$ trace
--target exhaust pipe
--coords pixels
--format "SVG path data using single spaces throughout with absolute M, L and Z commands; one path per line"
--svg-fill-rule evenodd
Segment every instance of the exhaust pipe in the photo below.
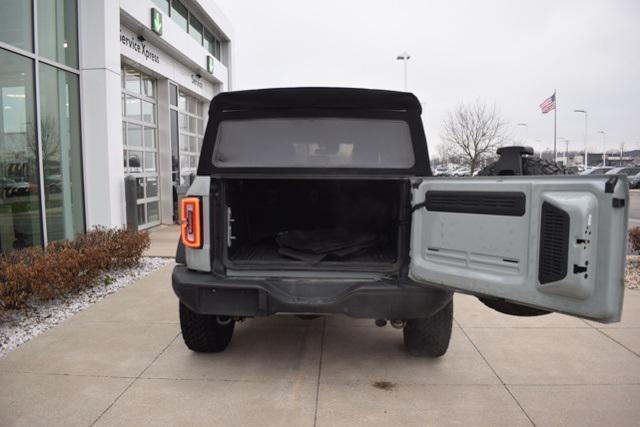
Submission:
M 406 320 L 394 319 L 390 321 L 391 326 L 397 329 L 403 329 L 406 324 Z
M 216 322 L 220 325 L 225 326 L 223 325 L 227 325 L 233 321 L 233 318 L 228 316 L 217 316 L 216 318 Z
M 385 319 L 376 319 L 375 321 L 375 325 L 379 327 L 383 327 L 387 325 L 387 320 Z

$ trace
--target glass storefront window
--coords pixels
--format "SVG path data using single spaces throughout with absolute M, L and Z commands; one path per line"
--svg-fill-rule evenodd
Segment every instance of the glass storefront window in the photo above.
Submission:
M 155 120 L 154 119 L 154 104 L 146 101 L 142 101 L 142 120 L 146 122 L 151 122 L 152 124 Z
M 155 197 L 158 195 L 157 180 L 156 178 L 147 178 L 146 183 L 147 198 L 148 197 Z
M 175 84 L 170 84 L 170 105 L 175 106 L 177 106 L 177 96 L 178 98 L 177 91 L 177 86 L 173 85 Z
M 157 201 L 153 202 L 151 202 L 147 205 L 147 209 L 148 221 L 151 222 L 156 222 L 160 220 L 159 215 L 159 205 Z
M 0 42 L 11 45 L 0 51 L 0 254 L 15 249 L 73 237 L 85 230 L 79 103 L 79 72 L 67 71 L 42 62 L 45 58 L 74 69 L 78 68 L 77 0 L 3 0 L 0 4 Z M 35 59 L 20 55 L 20 50 L 35 53 Z M 34 93 L 39 79 L 39 97 Z M 42 233 L 44 223 L 47 234 Z
M 1 107 L 0 122 L 0 252 L 5 253 L 11 250 L 42 244 L 40 213 L 39 183 L 35 113 L 34 65 L 32 60 L 0 48 L 0 101 Z
M 215 40 L 213 36 L 209 32 L 205 30 L 204 33 L 204 40 L 203 45 L 208 52 L 213 56 L 215 53 Z
M 203 33 L 203 27 L 201 23 L 195 18 L 192 15 L 190 18 L 190 28 L 189 32 L 194 39 L 200 44 L 202 45 L 203 41 L 202 37 Z
M 187 108 L 187 96 L 181 92 L 180 92 L 178 96 L 178 109 L 181 110 L 185 111 Z
M 140 74 L 137 70 L 127 67 L 124 74 L 125 82 L 125 89 L 128 91 L 133 92 L 137 94 L 141 94 L 141 83 Z
M 140 71 L 125 65 L 122 70 L 122 90 L 124 99 L 123 112 L 123 135 L 125 166 L 125 173 L 135 175 L 137 182 L 138 223 L 141 228 L 147 228 L 160 222 L 159 213 L 153 209 L 153 204 L 158 205 L 159 199 L 159 193 L 157 189 L 158 175 L 156 134 L 156 117 L 155 80 L 151 77 Z
M 146 76 L 143 76 L 142 81 L 142 86 L 143 90 L 142 93 L 146 96 L 152 98 L 155 96 L 154 89 L 154 80 Z
M 142 126 L 130 123 L 126 123 L 126 142 L 128 146 L 138 147 L 142 147 Z
M 215 40 L 215 49 L 214 56 L 216 59 L 221 60 L 221 43 L 219 40 Z
M 171 4 L 172 10 L 171 14 L 171 18 L 186 32 L 188 31 L 188 10 L 180 1 L 176 0 L 172 0 Z
M 77 23 L 77 0 L 37 0 L 38 50 L 40 55 L 74 68 L 78 68 Z
M 180 162 L 180 185 L 188 185 L 190 181 L 190 175 L 196 173 L 201 141 L 203 137 L 202 132 L 204 120 L 202 116 L 203 104 L 200 100 L 183 92 L 179 92 L 178 101 L 178 122 Z
M 169 15 L 169 0 L 153 0 L 154 4 L 158 7 L 158 9 L 162 11 L 164 14 Z
M 19 0 L 2 0 L 0 18 L 0 41 L 24 50 L 29 51 L 33 51 L 32 28 L 32 6 L 31 1 Z
M 151 128 L 144 128 L 144 146 L 148 148 L 155 148 L 155 129 Z
M 140 120 L 142 119 L 141 108 L 141 99 L 130 96 L 127 96 L 126 100 L 126 104 L 125 115 L 129 118 Z
M 40 82 L 40 123 L 42 147 L 42 157 L 47 230 L 47 237 L 49 241 L 74 238 L 76 235 L 84 232 L 84 200 L 83 195 L 79 100 L 79 83 L 76 75 L 40 62 L 39 68 Z

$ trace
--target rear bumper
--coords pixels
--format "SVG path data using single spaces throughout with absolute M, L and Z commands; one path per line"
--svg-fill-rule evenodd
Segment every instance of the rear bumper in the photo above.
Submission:
M 394 280 L 385 279 L 375 280 L 329 279 L 325 280 L 298 278 L 292 279 L 262 278 L 233 278 L 216 276 L 210 273 L 202 273 L 189 270 L 184 265 L 177 265 L 173 271 L 172 284 L 174 291 L 182 303 L 197 313 L 236 316 L 266 316 L 278 313 L 333 314 L 344 314 L 352 317 L 370 318 L 402 319 L 427 317 L 439 310 L 451 300 L 452 292 L 420 285 L 407 281 L 399 284 Z

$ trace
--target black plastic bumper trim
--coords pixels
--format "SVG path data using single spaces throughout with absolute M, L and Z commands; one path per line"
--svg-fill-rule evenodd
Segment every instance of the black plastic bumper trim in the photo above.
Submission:
M 395 319 L 422 318 L 430 316 L 442 308 L 451 300 L 453 293 L 449 291 L 421 285 L 408 281 L 398 284 L 395 280 L 385 279 L 375 280 L 315 279 L 233 278 L 216 276 L 210 273 L 202 273 L 188 270 L 185 266 L 178 265 L 174 269 L 172 277 L 172 286 L 180 301 L 197 313 L 236 316 L 266 316 L 278 313 L 299 313 L 342 314 L 359 318 L 378 318 Z

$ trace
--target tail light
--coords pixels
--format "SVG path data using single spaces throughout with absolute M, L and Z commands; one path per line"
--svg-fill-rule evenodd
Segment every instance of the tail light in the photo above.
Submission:
M 181 238 L 184 245 L 190 248 L 200 248 L 202 244 L 201 208 L 201 198 L 193 197 L 182 198 L 181 205 Z

